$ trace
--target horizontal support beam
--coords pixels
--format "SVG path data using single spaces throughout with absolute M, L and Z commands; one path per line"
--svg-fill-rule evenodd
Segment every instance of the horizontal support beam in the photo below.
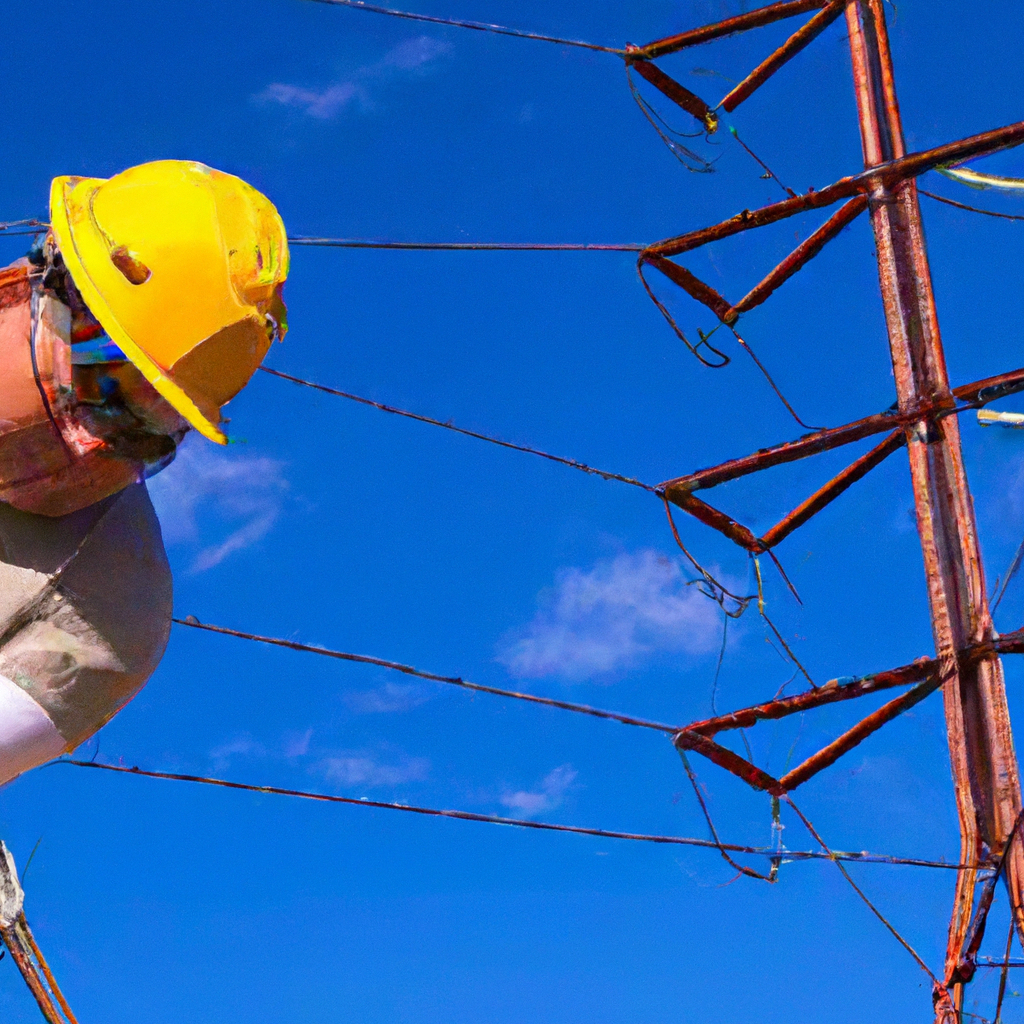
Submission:
M 891 185 L 920 175 L 938 166 L 992 153 L 1024 143 L 1024 121 L 1013 124 L 884 163 L 856 175 L 843 178 L 819 191 L 812 191 L 753 211 L 744 210 L 728 220 L 653 244 L 643 252 L 666 257 L 671 257 L 748 230 L 769 225 L 802 212 L 825 207 L 858 194 L 868 194 L 876 182 Z
M 884 725 L 924 699 L 944 683 L 939 659 L 923 657 L 908 665 L 844 682 L 833 680 L 815 689 L 691 724 L 674 735 L 673 744 L 680 750 L 691 750 L 701 754 L 755 788 L 779 796 L 791 791 L 836 761 Z M 882 706 L 779 780 L 713 740 L 719 732 L 747 728 L 765 720 L 776 720 L 828 704 L 849 700 L 887 689 L 916 683 L 911 690 Z M 1024 627 L 1011 633 L 972 645 L 959 652 L 958 659 L 962 667 L 999 654 L 1024 653 Z
M 685 267 L 649 250 L 643 250 L 638 258 L 638 269 L 642 272 L 643 265 L 651 265 L 699 302 L 706 306 L 726 325 L 734 324 L 740 315 L 765 302 L 775 290 L 821 252 L 825 245 L 867 208 L 868 199 L 859 194 L 845 204 L 780 263 L 738 303 L 731 305 L 721 294 L 701 280 Z
M 637 47 L 626 46 L 627 55 L 636 54 L 639 59 L 654 59 L 690 47 L 773 23 L 777 21 L 811 12 L 825 6 L 826 0 L 788 0 L 769 5 L 722 21 L 697 28 Z
M 683 492 L 705 489 L 778 465 L 784 464 L 845 445 L 882 432 L 904 427 L 915 421 L 931 416 L 946 415 L 975 407 L 1024 390 L 1024 367 L 952 389 L 953 396 L 965 405 L 958 407 L 930 407 L 907 416 L 888 411 L 840 426 L 813 432 L 795 440 L 766 448 L 746 456 L 669 480 L 659 485 L 658 490 L 678 506 Z
M 779 699 L 694 723 L 686 727 L 685 732 L 695 732 L 711 737 L 722 731 L 752 727 L 759 721 L 780 719 L 821 706 L 858 698 L 865 695 L 897 687 L 914 684 L 932 678 L 937 665 L 934 659 L 924 657 L 908 665 L 844 682 L 833 680 L 817 688 L 786 698 Z

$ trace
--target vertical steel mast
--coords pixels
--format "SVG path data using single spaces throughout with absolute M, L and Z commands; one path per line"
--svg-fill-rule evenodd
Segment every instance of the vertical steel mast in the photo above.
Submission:
M 1024 851 L 1014 828 L 1021 809 L 1020 784 L 1007 707 L 1002 664 L 997 653 L 966 659 L 966 650 L 995 636 L 987 600 L 972 502 L 963 463 L 957 416 L 925 417 L 906 426 L 906 437 L 937 657 L 940 662 L 949 747 L 961 833 L 961 864 L 977 864 L 984 851 L 998 857 L 1013 832 L 1013 844 L 1006 861 L 1007 879 L 1019 933 L 1024 937 Z M 881 178 L 870 184 L 869 205 L 900 413 L 911 416 L 919 409 L 953 407 L 938 322 L 915 179 L 908 178 L 889 186 Z M 882 0 L 857 0 L 846 11 L 865 165 L 868 169 L 906 155 Z M 961 962 L 971 923 L 976 870 L 960 870 L 946 954 L 946 979 L 958 1009 L 972 966 Z M 954 1007 L 941 992 L 936 1002 L 937 1021 L 955 1021 Z
M 1005 870 L 1017 932 L 1024 944 L 1024 848 L 1019 775 L 1010 727 L 1000 653 L 1024 653 L 1024 630 L 997 637 L 988 607 L 973 508 L 962 458 L 958 414 L 1024 388 L 1024 368 L 951 389 L 946 369 L 918 201 L 917 175 L 1024 142 L 1024 122 L 913 154 L 906 154 L 882 0 L 793 0 L 626 51 L 627 64 L 712 133 L 718 127 L 718 109 L 731 112 L 837 18 L 846 15 L 865 169 L 831 184 L 648 246 L 639 256 L 638 267 L 647 290 L 682 341 L 688 341 L 642 275 L 648 266 L 711 310 L 745 344 L 734 328 L 743 314 L 762 303 L 865 209 L 870 210 L 898 404 L 897 409 L 839 427 L 819 429 L 798 439 L 664 482 L 659 489 L 665 500 L 718 531 L 755 557 L 767 552 L 898 449 L 907 447 L 933 628 L 935 657 L 833 687 L 812 687 L 808 692 L 688 725 L 674 737 L 680 751 L 695 751 L 755 787 L 782 799 L 936 689 L 942 688 L 961 837 L 961 856 L 942 978 L 918 961 L 933 978 L 937 1021 L 957 1024 L 965 985 L 972 979 L 995 886 Z M 884 432 L 887 436 L 760 536 L 697 496 L 697 491 Z M 872 692 L 914 684 L 910 690 L 876 710 L 779 779 L 715 739 L 717 734 Z M 705 244 L 839 202 L 845 204 L 735 305 L 677 261 Z M 815 9 L 819 10 L 713 108 L 650 63 L 664 54 Z M 691 351 L 708 365 L 723 365 L 729 358 L 709 347 L 704 334 Z M 985 872 L 984 885 L 975 893 L 980 870 Z

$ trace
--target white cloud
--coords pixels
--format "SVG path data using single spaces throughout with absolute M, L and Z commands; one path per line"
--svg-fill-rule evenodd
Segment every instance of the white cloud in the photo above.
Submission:
M 397 762 L 385 763 L 370 754 L 359 752 L 345 752 L 321 759 L 318 771 L 330 781 L 344 787 L 360 786 L 369 787 L 383 787 L 396 786 L 409 782 L 425 780 L 429 776 L 430 762 L 426 758 L 402 756 Z
M 367 84 L 389 82 L 397 77 L 426 72 L 428 65 L 450 49 L 449 45 L 427 36 L 420 36 L 400 43 L 385 54 L 379 61 L 357 68 L 349 79 L 334 83 L 319 91 L 283 83 L 272 83 L 256 96 L 257 101 L 299 108 L 312 117 L 322 120 L 331 120 L 352 104 L 358 102 L 363 109 L 372 109 L 372 100 Z
M 539 787 L 535 790 L 508 791 L 499 798 L 502 805 L 522 816 L 529 817 L 558 807 L 566 794 L 576 780 L 578 773 L 571 765 L 565 764 L 554 769 L 543 779 Z
M 349 81 L 333 85 L 319 92 L 284 83 L 272 83 L 258 97 L 266 102 L 275 102 L 281 105 L 301 108 L 312 117 L 325 120 L 331 119 L 358 97 L 367 103 L 367 96 L 364 89 L 353 82 Z
M 526 628 L 506 638 L 497 659 L 518 677 L 558 676 L 573 682 L 623 670 L 658 652 L 704 654 L 716 648 L 721 636 L 721 613 L 715 603 L 687 584 L 679 563 L 648 549 L 600 561 L 590 570 L 570 568 L 559 571 L 552 589 L 541 593 L 538 613 Z
M 357 714 L 384 713 L 402 712 L 416 707 L 431 699 L 423 688 L 413 685 L 389 683 L 375 689 L 350 691 L 344 694 L 343 699 L 350 709 Z
M 273 459 L 235 454 L 217 449 L 198 438 L 182 444 L 174 463 L 150 480 L 148 486 L 161 522 L 164 538 L 168 545 L 188 546 L 196 550 L 190 571 L 201 572 L 217 565 L 230 555 L 260 541 L 277 521 L 288 484 L 283 472 L 283 464 Z M 210 533 L 222 536 L 210 544 Z
M 290 758 L 295 758 L 304 756 L 308 754 L 309 748 L 314 729 L 310 728 L 301 733 L 290 733 L 286 734 L 283 747 L 285 757 Z
M 335 750 L 316 745 L 313 740 L 315 730 L 311 727 L 304 730 L 285 732 L 278 742 L 264 743 L 247 733 L 239 733 L 210 750 L 209 755 L 215 772 L 225 772 L 236 760 L 249 761 L 258 760 L 299 769 L 342 788 L 360 787 L 367 788 L 390 787 L 427 780 L 432 764 L 428 758 L 411 756 L 384 744 L 378 752 L 363 750 Z
M 265 748 L 248 734 L 242 734 L 212 749 L 209 754 L 215 770 L 222 771 L 229 767 L 233 758 L 238 757 L 263 757 L 266 753 Z

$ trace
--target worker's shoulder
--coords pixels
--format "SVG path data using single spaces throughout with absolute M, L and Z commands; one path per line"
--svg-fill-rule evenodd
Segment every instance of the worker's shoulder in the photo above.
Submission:
M 20 258 L 9 265 L 0 269 L 0 310 L 29 300 L 31 292 L 31 287 L 29 276 L 32 264 L 25 258 Z

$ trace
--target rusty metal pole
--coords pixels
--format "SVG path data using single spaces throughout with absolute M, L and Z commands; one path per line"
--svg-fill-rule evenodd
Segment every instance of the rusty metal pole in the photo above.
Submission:
M 976 864 L 980 858 L 999 857 L 1020 811 L 1021 795 L 1000 659 L 995 654 L 972 663 L 957 656 L 972 644 L 993 637 L 973 510 L 963 463 L 957 417 L 922 418 L 906 428 L 918 528 L 921 540 L 936 650 L 941 667 L 949 746 L 961 832 L 961 864 Z M 876 180 L 869 194 L 882 293 L 900 412 L 908 415 L 923 407 L 952 404 L 914 179 L 889 186 Z M 854 0 L 846 10 L 865 165 L 869 168 L 905 154 L 882 0 Z M 960 870 L 947 948 L 945 985 L 935 992 L 937 1022 L 957 1024 L 965 983 L 973 971 L 963 969 L 962 954 L 973 905 L 976 871 Z M 1019 935 L 1024 936 L 1024 850 L 1018 834 L 1007 861 L 1007 877 Z
M 0 840 L 0 939 L 10 952 L 11 956 L 21 973 L 48 1024 L 77 1024 L 77 1021 L 57 983 L 31 932 L 23 911 L 24 897 L 13 858 L 6 846 Z

